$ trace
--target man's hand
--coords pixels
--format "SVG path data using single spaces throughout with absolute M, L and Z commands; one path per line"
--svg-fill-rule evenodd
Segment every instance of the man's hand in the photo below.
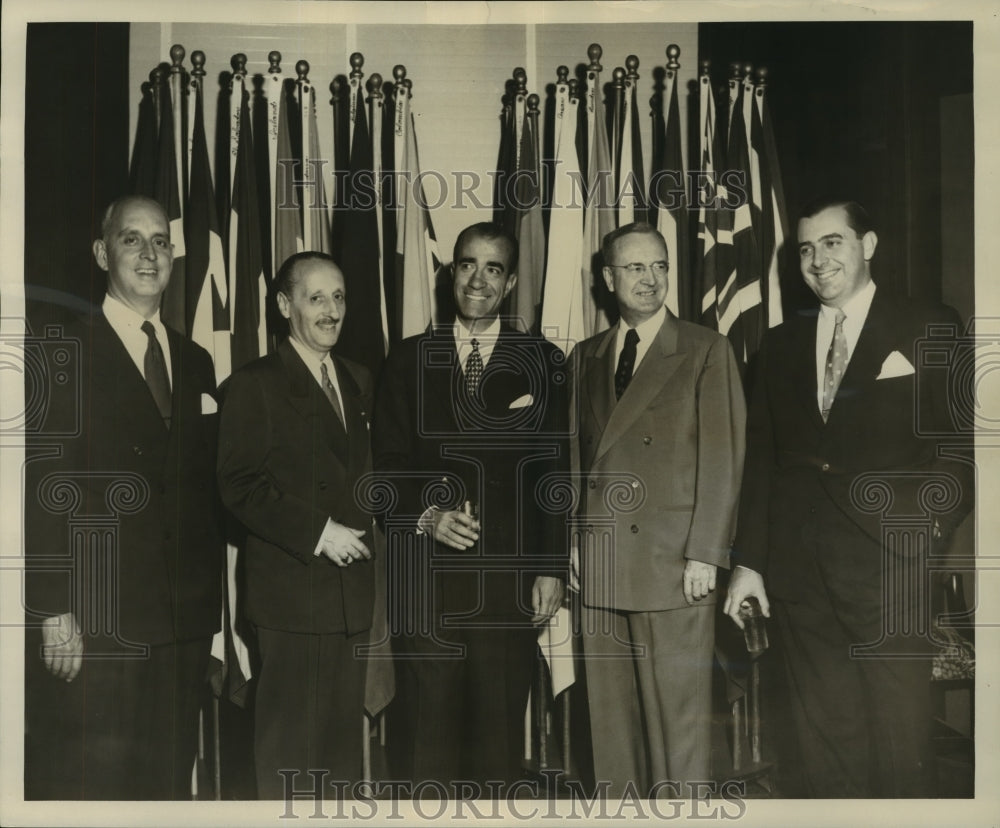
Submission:
M 570 590 L 575 593 L 579 593 L 580 589 L 579 564 L 579 547 L 575 544 L 571 546 L 570 555 L 570 566 L 569 581 L 568 585 Z
M 347 566 L 356 560 L 371 559 L 372 555 L 368 548 L 360 539 L 365 533 L 365 529 L 354 529 L 329 520 L 321 538 L 321 551 L 323 555 L 342 568 Z
M 55 677 L 63 679 L 68 682 L 72 681 L 78 674 L 82 665 L 83 639 L 81 631 L 73 613 L 67 613 L 46 618 L 42 623 L 42 656 L 45 666 Z
M 737 565 L 733 573 L 728 586 L 727 595 L 724 607 L 724 611 L 737 625 L 740 629 L 744 629 L 744 623 L 739 616 L 740 606 L 745 599 L 752 596 L 757 598 L 761 606 L 762 614 L 766 617 L 770 617 L 769 604 L 764 587 L 762 576 L 754 570 Z
M 456 549 L 463 551 L 472 547 L 479 538 L 480 522 L 472 517 L 456 510 L 450 511 L 434 511 L 433 516 L 433 536 L 435 540 Z
M 563 582 L 559 578 L 548 576 L 536 576 L 532 590 L 532 608 L 533 612 L 532 623 L 538 625 L 547 622 L 561 606 L 563 597 Z
M 715 589 L 717 566 L 699 561 L 690 559 L 686 563 L 683 575 L 683 588 L 685 599 L 690 606 L 708 596 Z

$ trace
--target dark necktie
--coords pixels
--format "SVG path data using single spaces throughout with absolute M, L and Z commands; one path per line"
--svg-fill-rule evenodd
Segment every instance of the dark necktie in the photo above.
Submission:
M 619 358 L 615 378 L 615 389 L 616 399 L 620 400 L 632 377 L 637 354 L 637 345 L 639 338 L 636 329 L 630 328 L 626 334 L 624 346 Z
M 479 348 L 479 344 L 476 338 L 471 339 L 472 350 L 467 358 L 465 366 L 465 375 L 466 389 L 469 395 L 475 395 L 484 370 L 483 360 Z
M 148 339 L 144 359 L 144 376 L 165 424 L 169 429 L 171 416 L 171 395 L 170 384 L 163 352 L 160 344 L 156 336 L 155 328 L 150 321 L 146 320 L 141 326 L 141 330 L 146 334 Z
M 346 423 L 339 399 L 330 378 L 326 364 L 324 361 L 321 365 L 322 388 L 342 425 L 346 428 Z
M 842 310 L 838 309 L 836 314 L 834 331 L 826 361 L 823 390 L 822 408 L 821 412 L 824 422 L 828 421 L 829 414 L 847 365 L 847 344 L 843 326 L 846 316 Z

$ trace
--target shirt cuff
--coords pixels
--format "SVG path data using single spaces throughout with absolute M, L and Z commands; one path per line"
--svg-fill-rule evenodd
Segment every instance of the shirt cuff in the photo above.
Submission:
M 327 531 L 331 529 L 334 523 L 332 519 L 328 518 L 322 533 L 313 553 L 316 558 L 322 553 L 323 544 Z
M 417 528 L 416 533 L 419 535 L 433 535 L 433 515 L 438 511 L 438 507 L 432 506 L 427 508 L 417 521 Z

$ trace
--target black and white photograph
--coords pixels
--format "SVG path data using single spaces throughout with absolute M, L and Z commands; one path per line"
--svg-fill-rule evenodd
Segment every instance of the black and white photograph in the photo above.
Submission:
M 995 824 L 998 802 L 996 514 L 1000 301 L 990 270 L 998 258 L 995 76 L 1000 68 L 1000 25 L 986 6 L 621 2 L 358 3 L 288 0 L 157 5 L 12 0 L 3 6 L 0 112 L 0 479 L 0 822 L 6 825 L 271 825 L 304 818 L 368 824 L 708 821 L 735 824 Z

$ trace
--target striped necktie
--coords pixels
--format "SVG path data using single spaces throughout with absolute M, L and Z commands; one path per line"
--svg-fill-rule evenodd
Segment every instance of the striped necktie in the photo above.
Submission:
M 320 366 L 321 368 L 322 387 L 324 392 L 335 412 L 342 426 L 346 429 L 346 424 L 342 408 L 337 394 L 329 375 L 326 363 L 322 362 Z

